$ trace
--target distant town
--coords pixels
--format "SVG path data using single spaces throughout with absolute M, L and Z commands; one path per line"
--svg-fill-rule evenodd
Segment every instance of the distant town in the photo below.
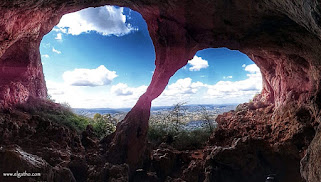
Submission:
M 213 122 L 218 115 L 235 109 L 237 105 L 236 104 L 232 105 L 185 105 L 181 104 L 183 105 L 179 105 L 179 108 L 175 108 L 175 106 L 159 106 L 151 108 L 151 117 L 164 117 L 172 112 L 174 112 L 187 123 L 194 121 L 200 121 L 204 120 L 204 114 L 208 116 Z M 80 115 L 83 115 L 91 118 L 97 113 L 104 115 L 105 114 L 110 114 L 114 118 L 116 118 L 119 122 L 123 119 L 130 110 L 130 108 L 113 109 L 111 108 L 97 108 L 93 109 L 79 108 L 73 108 L 74 112 Z

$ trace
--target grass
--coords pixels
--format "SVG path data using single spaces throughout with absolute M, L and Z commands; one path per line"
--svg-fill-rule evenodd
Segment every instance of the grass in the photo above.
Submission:
M 21 104 L 16 108 L 20 110 L 28 113 L 32 115 L 36 115 L 44 119 L 60 124 L 64 125 L 78 132 L 79 134 L 85 130 L 88 125 L 92 125 L 94 130 L 95 135 L 99 138 L 101 138 L 115 131 L 115 127 L 114 123 L 110 122 L 110 118 L 102 118 L 104 117 L 93 119 L 88 117 L 75 114 L 69 106 L 65 104 L 61 105 L 53 102 L 54 101 L 49 100 L 29 99 L 27 103 Z

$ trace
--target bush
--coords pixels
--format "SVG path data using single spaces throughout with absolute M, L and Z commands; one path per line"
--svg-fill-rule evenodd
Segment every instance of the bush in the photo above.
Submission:
M 185 116 L 184 111 L 180 110 L 183 108 L 181 104 L 178 104 L 173 107 L 173 109 L 167 113 L 155 114 L 150 117 L 148 135 L 148 139 L 153 145 L 157 147 L 161 143 L 165 142 L 175 148 L 183 150 L 191 149 L 195 149 L 203 147 L 212 133 L 213 127 L 215 126 L 206 123 L 210 122 L 208 113 L 206 116 L 208 117 L 203 127 L 198 128 L 188 129 L 184 126 L 187 124 Z
M 194 129 L 189 131 L 185 131 L 187 130 L 181 132 L 177 135 L 177 139 L 175 140 L 173 145 L 177 148 L 180 149 L 195 149 L 203 147 L 208 140 L 211 134 L 210 129 L 208 128 L 197 128 L 199 129 Z
M 148 133 L 148 140 L 155 146 L 157 146 L 162 143 L 165 142 L 170 145 L 177 149 L 185 150 L 190 149 L 195 149 L 203 147 L 207 141 L 211 134 L 210 129 L 209 127 L 205 127 L 189 130 L 188 130 L 184 128 L 184 124 L 181 124 L 181 125 L 177 131 L 177 125 L 170 123 L 161 124 L 152 122 L 151 121 Z
M 182 122 L 172 122 L 169 120 L 163 120 L 164 116 L 156 115 L 158 116 L 152 116 L 149 122 L 148 139 L 156 148 L 160 144 L 164 142 L 172 146 L 177 149 L 182 150 L 195 149 L 203 147 L 212 133 L 210 128 L 207 124 L 200 128 L 190 129 L 185 128 L 186 123 Z
M 107 135 L 111 134 L 112 133 L 116 130 L 116 125 L 117 121 L 114 117 L 113 119 L 110 114 L 102 115 L 98 113 L 96 113 L 92 122 L 91 123 L 93 127 L 94 131 L 97 136 L 97 137 L 102 138 Z

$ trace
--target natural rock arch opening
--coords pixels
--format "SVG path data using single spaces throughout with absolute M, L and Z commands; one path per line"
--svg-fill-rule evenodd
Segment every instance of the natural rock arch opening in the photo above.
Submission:
M 237 105 L 252 100 L 254 96 L 260 93 L 262 89 L 262 78 L 260 70 L 250 58 L 246 55 L 237 50 L 232 50 L 223 47 L 221 48 L 209 48 L 198 51 L 194 56 L 184 67 L 180 69 L 173 75 L 164 91 L 157 99 L 153 100 L 152 106 L 171 106 L 180 103 L 184 103 L 184 105 L 227 105 Z
M 72 13 L 64 15 L 59 22 L 43 39 L 40 45 L 40 49 L 48 92 L 51 98 L 59 103 L 67 103 L 73 108 L 78 108 L 82 109 L 95 108 L 127 109 L 132 107 L 135 103 L 140 95 L 145 91 L 149 83 L 154 69 L 155 51 L 147 29 L 147 25 L 145 21 L 139 13 L 125 7 L 107 6 L 103 6 L 95 8 L 88 8 Z
M 306 152 L 307 156 L 302 162 L 302 174 L 305 179 L 313 181 L 318 179 L 320 163 L 313 163 L 312 159 L 321 158 L 315 148 L 319 144 L 316 138 L 308 150 L 310 140 L 300 131 L 306 127 L 318 128 L 320 114 L 320 43 L 321 32 L 320 25 L 320 2 L 295 0 L 290 2 L 243 2 L 205 1 L 191 2 L 187 1 L 167 2 L 85 2 L 49 2 L 45 4 L 34 2 L 27 2 L 13 1 L 1 3 L 1 20 L 0 48 L 1 79 L 0 98 L 1 107 L 7 107 L 20 102 L 24 102 L 30 97 L 45 98 L 46 94 L 38 47 L 42 36 L 52 29 L 63 14 L 91 6 L 97 6 L 107 4 L 115 4 L 129 7 L 141 13 L 148 25 L 149 31 L 156 50 L 156 68 L 150 85 L 146 93 L 142 95 L 132 110 L 127 116 L 114 135 L 106 140 L 112 140 L 108 154 L 114 156 L 111 160 L 117 163 L 127 162 L 133 171 L 137 165 L 144 151 L 148 117 L 151 101 L 163 91 L 169 79 L 176 71 L 187 63 L 198 50 L 210 47 L 227 47 L 231 49 L 239 49 L 250 57 L 261 68 L 263 79 L 263 90 L 257 100 L 272 106 L 272 133 L 276 133 L 275 137 L 265 139 L 272 142 L 278 151 L 289 152 L 295 156 L 297 162 Z M 285 128 L 289 133 L 282 132 L 280 128 Z M 290 152 L 283 149 L 290 145 Z M 286 119 L 292 124 L 287 125 Z M 120 153 L 118 151 L 132 151 Z

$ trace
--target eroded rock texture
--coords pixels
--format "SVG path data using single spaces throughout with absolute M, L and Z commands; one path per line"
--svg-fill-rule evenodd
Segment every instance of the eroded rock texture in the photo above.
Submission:
M 321 158 L 318 146 L 318 138 L 313 139 L 313 146 L 307 147 L 314 135 L 315 130 L 320 121 L 321 95 L 320 83 L 321 43 L 321 6 L 319 0 L 290 0 L 280 1 L 276 0 L 266 1 L 243 0 L 239 1 L 189 0 L 176 1 L 172 0 L 154 1 L 155 0 L 123 1 L 113 0 L 87 1 L 67 0 L 29 1 L 11 0 L 13 1 L 0 1 L 0 107 L 8 107 L 24 102 L 30 97 L 46 98 L 46 90 L 39 53 L 39 45 L 42 37 L 57 23 L 63 14 L 81 9 L 86 7 L 110 4 L 129 7 L 141 13 L 148 25 L 149 31 L 155 47 L 156 55 L 156 68 L 152 81 L 145 94 L 141 96 L 138 102 L 117 129 L 116 133 L 105 140 L 112 143 L 105 146 L 108 150 L 106 157 L 113 155 L 112 159 L 114 163 L 128 163 L 131 171 L 138 167 L 145 150 L 146 134 L 148 127 L 148 120 L 151 101 L 161 94 L 168 82 L 169 78 L 191 58 L 199 50 L 211 47 L 226 47 L 232 49 L 237 49 L 248 55 L 260 68 L 263 76 L 263 92 L 254 99 L 255 106 L 246 106 L 237 111 L 229 113 L 219 118 L 219 129 L 211 141 L 215 145 L 226 147 L 233 146 L 233 138 L 243 138 L 245 144 L 248 137 L 252 140 L 262 139 L 267 147 L 274 155 L 287 156 L 294 159 L 295 164 L 306 154 L 301 172 L 306 180 L 313 181 L 319 181 L 318 164 L 313 163 Z M 238 164 L 236 168 L 230 165 L 225 169 L 233 171 L 227 174 L 243 175 L 252 173 L 243 173 L 239 168 L 245 168 L 252 165 L 244 162 Z M 261 160 L 255 160 L 259 163 L 257 168 L 249 171 L 263 176 Z M 224 156 L 224 152 L 231 151 L 214 148 L 211 156 Z M 206 179 L 210 179 L 218 174 L 215 170 L 206 168 Z M 224 160 L 214 158 L 209 158 L 212 167 L 217 163 L 224 164 Z M 266 151 L 262 158 L 255 153 L 252 158 L 265 159 L 270 157 Z M 299 175 L 299 167 L 294 169 L 294 177 Z M 270 172 L 280 172 L 282 177 L 283 173 L 276 168 Z M 287 174 L 282 180 L 290 179 Z M 251 178 L 238 178 L 246 180 L 254 180 Z M 252 152 L 244 148 L 244 152 Z M 234 147 L 237 152 L 239 147 Z

